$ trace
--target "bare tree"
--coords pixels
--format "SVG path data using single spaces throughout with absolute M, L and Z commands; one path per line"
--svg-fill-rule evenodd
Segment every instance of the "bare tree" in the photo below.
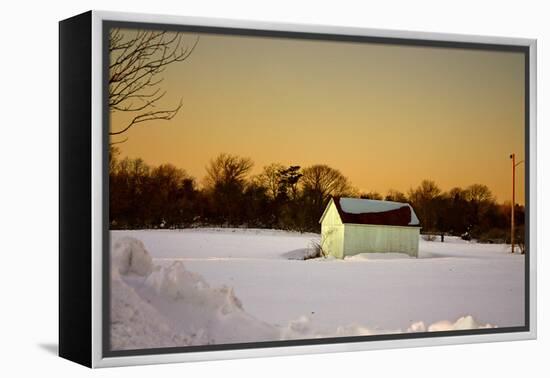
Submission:
M 485 215 L 494 203 L 494 197 L 492 193 L 489 188 L 485 185 L 481 184 L 474 184 L 467 187 L 464 192 L 465 199 L 468 201 L 472 212 L 470 222 L 477 226 L 481 224 Z
M 235 184 L 240 186 L 244 186 L 246 176 L 254 165 L 251 159 L 223 153 L 212 159 L 206 169 L 207 175 L 205 179 L 206 187 L 213 188 L 217 185 L 222 185 Z
M 109 152 L 109 172 L 111 173 L 115 173 L 118 165 L 118 159 L 120 154 L 120 150 L 117 146 L 110 145 Z
M 279 189 L 281 180 L 281 176 L 280 172 L 286 168 L 281 164 L 277 163 L 273 163 L 267 166 L 264 166 L 262 173 L 254 177 L 254 181 L 260 186 L 265 188 L 268 195 L 271 199 L 275 199 L 279 193 Z
M 317 200 L 319 205 L 323 204 L 331 196 L 337 196 L 350 195 L 355 192 L 348 179 L 338 170 L 325 165 L 314 165 L 303 169 L 302 185 L 304 191 L 317 196 Z
M 486 185 L 480 184 L 474 184 L 469 186 L 468 186 L 464 192 L 466 200 L 473 202 L 479 203 L 492 202 L 494 198 L 491 191 Z
M 441 190 L 433 180 L 423 180 L 419 186 L 415 189 L 410 188 L 408 195 L 409 200 L 417 213 L 423 226 L 423 231 L 433 231 L 436 226 L 438 211 L 438 201 L 441 197 Z
M 254 164 L 251 159 L 223 153 L 210 161 L 206 168 L 205 189 L 209 199 L 209 211 L 212 215 L 212 219 L 216 222 L 232 225 L 239 224 L 247 219 L 245 217 L 248 206 L 244 193 L 246 189 L 247 177 Z
M 407 202 L 407 199 L 404 193 L 394 189 L 389 189 L 384 199 L 387 201 L 402 202 Z
M 191 54 L 197 45 L 199 39 L 198 35 L 190 46 L 185 43 L 183 34 L 163 31 L 147 30 L 139 30 L 135 32 L 129 32 L 116 28 L 112 28 L 109 35 L 109 51 L 110 55 L 109 74 L 109 91 L 108 96 L 110 112 L 128 112 L 136 114 L 121 129 L 109 131 L 111 136 L 122 135 L 135 125 L 154 120 L 170 120 L 176 115 L 182 106 L 182 100 L 173 108 L 157 108 L 159 102 L 167 93 L 161 89 L 160 85 L 163 79 L 160 75 L 170 64 L 185 61 Z M 115 144 L 123 142 L 128 138 L 111 143 Z

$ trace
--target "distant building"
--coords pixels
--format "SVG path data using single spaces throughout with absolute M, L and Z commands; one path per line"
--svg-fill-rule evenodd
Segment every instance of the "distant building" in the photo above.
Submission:
M 374 252 L 396 252 L 405 253 L 414 257 L 418 257 L 420 223 L 412 207 L 407 203 L 351 198 L 344 198 L 334 197 L 329 202 L 320 220 L 321 225 L 322 245 L 324 252 L 337 258 L 363 253 Z

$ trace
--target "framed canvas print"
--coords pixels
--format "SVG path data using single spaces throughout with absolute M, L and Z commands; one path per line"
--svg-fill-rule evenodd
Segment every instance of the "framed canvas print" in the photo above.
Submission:
M 91 367 L 110 366 L 527 339 L 536 337 L 536 40 L 443 34 L 91 11 L 60 22 L 60 356 Z

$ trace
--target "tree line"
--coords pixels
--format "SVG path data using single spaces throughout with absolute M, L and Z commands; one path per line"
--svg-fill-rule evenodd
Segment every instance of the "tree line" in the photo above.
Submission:
M 474 184 L 464 188 L 455 187 L 444 193 L 432 180 L 423 180 L 418 187 L 410 189 L 407 193 L 391 190 L 384 196 L 376 192 L 360 193 L 339 170 L 323 164 L 317 164 L 305 167 L 297 165 L 287 166 L 276 163 L 265 166 L 259 175 L 250 174 L 254 165 L 252 159 L 224 153 L 211 160 L 206 167 L 206 176 L 200 184 L 184 170 L 168 163 L 152 167 L 140 159 L 120 158 L 118 148 L 111 146 L 109 172 L 110 206 L 110 226 L 114 229 L 157 228 L 180 228 L 204 226 L 220 226 L 273 228 L 289 230 L 318 232 L 320 228 L 318 221 L 331 196 L 344 196 L 411 203 L 420 220 L 425 233 L 442 233 L 491 240 L 509 240 L 510 205 L 497 203 L 489 188 L 481 184 Z M 521 234 L 524 221 L 524 208 L 516 204 L 515 212 L 516 224 Z

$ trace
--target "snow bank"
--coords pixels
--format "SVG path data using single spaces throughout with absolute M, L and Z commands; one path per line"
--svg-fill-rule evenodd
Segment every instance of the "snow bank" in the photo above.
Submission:
M 490 324 L 481 324 L 476 321 L 471 315 L 460 317 L 460 318 L 453 323 L 453 322 L 446 320 L 437 322 L 432 324 L 427 327 L 425 326 L 424 322 L 417 322 L 412 324 L 407 330 L 407 332 L 438 332 L 442 331 L 465 330 L 472 329 L 493 328 L 497 328 Z
M 174 262 L 168 266 L 157 266 L 142 284 L 138 291 L 141 296 L 166 316 L 174 332 L 182 332 L 193 337 L 188 345 L 221 344 L 225 343 L 254 341 L 256 337 L 262 340 L 269 340 L 277 337 L 275 328 L 261 321 L 244 311 L 242 303 L 236 296 L 232 288 L 225 286 L 213 288 L 198 274 L 188 271 L 181 262 Z
M 415 322 L 405 329 L 374 329 L 361 324 L 342 325 L 335 327 L 318 324 L 312 317 L 304 315 L 279 325 L 269 324 L 258 319 L 248 313 L 232 288 L 227 286 L 211 287 L 201 275 L 187 270 L 182 261 L 174 261 L 167 265 L 154 265 L 153 260 L 141 241 L 131 237 L 124 237 L 114 242 L 112 251 L 111 298 L 111 343 L 113 350 L 152 348 L 178 346 L 218 344 L 299 339 L 310 338 L 367 335 L 411 332 L 440 331 L 492 327 L 488 324 L 481 325 L 474 320 L 472 316 L 465 316 L 454 322 L 448 321 L 440 321 L 427 326 L 422 322 Z
M 111 342 L 113 350 L 193 345 L 217 344 L 240 342 L 276 340 L 279 336 L 276 328 L 256 319 L 244 311 L 240 300 L 236 297 L 232 288 L 224 286 L 214 289 L 199 275 L 187 270 L 181 262 L 175 262 L 168 266 L 153 266 L 152 259 L 139 240 L 129 237 L 125 237 L 115 243 L 112 252 L 111 295 Z
M 296 320 L 291 321 L 287 326 L 281 329 L 281 339 L 325 338 L 336 337 L 365 336 L 387 334 L 398 334 L 420 332 L 432 332 L 487 328 L 495 328 L 490 324 L 479 324 L 472 316 L 468 315 L 460 318 L 454 323 L 446 320 L 437 322 L 427 326 L 421 321 L 412 323 L 407 329 L 386 329 L 370 328 L 360 324 L 351 324 L 337 327 L 336 329 L 320 329 L 315 326 L 311 318 L 307 316 L 302 316 Z
M 134 289 L 124 282 L 117 273 L 112 275 L 111 288 L 111 347 L 113 350 L 134 349 L 138 349 L 158 347 L 168 347 L 186 345 L 190 343 L 187 337 L 181 333 L 174 333 L 164 316 L 161 315 L 158 310 L 153 307 L 145 301 L 136 293 Z
M 124 275 L 132 273 L 142 276 L 148 276 L 152 271 L 153 265 L 151 256 L 146 250 L 142 242 L 136 238 L 130 237 L 124 237 L 117 240 L 112 247 L 112 269 L 118 269 L 119 273 Z
M 448 321 L 440 321 L 433 324 L 428 327 L 429 332 L 445 331 L 460 330 L 474 329 L 483 328 L 495 328 L 490 324 L 479 324 L 472 316 L 468 315 L 460 318 L 456 321 L 452 323 Z
M 159 311 L 138 295 L 133 287 L 124 280 L 122 276 L 128 276 L 135 274 L 143 276 L 152 270 L 152 261 L 143 246 L 138 240 L 130 238 L 124 238 L 115 244 L 116 248 L 112 248 L 111 273 L 111 319 L 111 348 L 114 350 L 150 348 L 155 347 L 169 347 L 188 344 L 188 340 L 182 333 L 175 334 L 170 327 L 166 319 Z

